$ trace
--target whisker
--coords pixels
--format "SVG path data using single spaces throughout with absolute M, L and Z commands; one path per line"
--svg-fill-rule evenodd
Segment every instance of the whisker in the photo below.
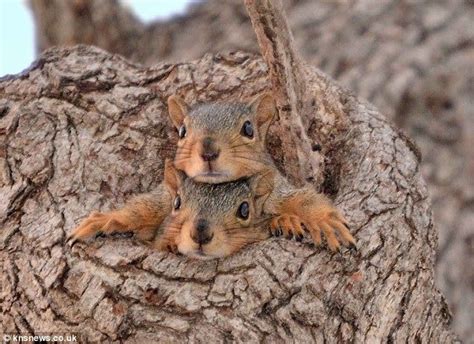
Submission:
M 193 151 L 190 149 L 185 149 L 179 148 L 175 151 L 178 153 L 184 152 L 185 153 L 190 153 Z
M 241 135 L 240 134 L 240 133 L 235 135 L 229 139 L 229 143 L 231 144 L 239 139 Z
M 255 166 L 252 164 L 248 162 L 240 160 L 241 161 L 239 161 L 242 166 L 243 164 L 243 167 L 249 171 L 253 171 L 255 170 Z
M 191 158 L 189 157 L 176 157 L 174 160 L 174 162 L 180 162 L 185 161 Z
M 240 155 L 236 155 L 232 157 L 234 157 L 234 158 L 246 160 L 254 162 L 265 163 L 265 161 L 261 159 L 258 159 L 250 157 Z
M 230 146 L 231 149 L 239 147 L 253 145 L 253 142 L 244 142 L 246 143 L 242 143 L 237 145 Z

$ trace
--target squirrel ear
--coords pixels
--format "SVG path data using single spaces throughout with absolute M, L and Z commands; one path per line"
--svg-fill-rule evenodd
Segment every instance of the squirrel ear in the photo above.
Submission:
M 255 176 L 250 178 L 250 185 L 255 197 L 257 212 L 260 213 L 265 202 L 270 195 L 274 188 L 274 181 L 275 173 L 271 169 L 267 169 L 260 173 Z
M 257 125 L 262 135 L 261 139 L 264 139 L 266 135 L 268 129 L 277 111 L 275 100 L 270 92 L 265 92 L 254 99 L 250 104 L 251 109 L 256 116 Z
M 171 120 L 176 128 L 178 128 L 182 126 L 184 119 L 187 115 L 188 111 L 188 107 L 184 101 L 180 97 L 176 95 L 171 95 L 173 96 L 168 97 L 168 110 Z
M 165 161 L 164 176 L 164 183 L 165 185 L 172 194 L 176 194 L 178 191 L 179 187 L 183 181 L 180 172 L 174 167 L 173 163 L 170 159 L 166 159 Z

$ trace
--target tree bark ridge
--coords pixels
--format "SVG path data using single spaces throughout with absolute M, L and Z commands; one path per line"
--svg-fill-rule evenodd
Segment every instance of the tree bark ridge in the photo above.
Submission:
M 274 239 L 250 247 L 227 259 L 204 262 L 152 251 L 132 239 L 100 238 L 89 244 L 78 243 L 72 249 L 64 245 L 65 238 L 83 216 L 96 209 L 105 210 L 120 204 L 133 193 L 149 191 L 160 183 L 164 157 L 172 155 L 176 136 L 167 118 L 165 100 L 171 93 L 185 94 L 190 103 L 214 99 L 250 99 L 270 85 L 267 68 L 263 60 L 241 53 L 205 57 L 192 63 L 143 68 L 95 48 L 79 47 L 47 51 L 27 73 L 0 80 L 2 107 L 0 147 L 2 223 L 0 260 L 2 268 L 0 302 L 2 310 L 0 333 L 77 332 L 90 341 L 121 339 L 131 343 L 145 340 L 179 342 L 186 340 L 266 342 L 291 341 L 368 342 L 382 338 L 396 342 L 405 341 L 453 342 L 455 338 L 449 328 L 449 313 L 442 297 L 433 285 L 433 267 L 437 235 L 433 227 L 426 188 L 420 176 L 417 157 L 406 141 L 373 107 L 334 85 L 326 84 L 338 91 L 352 128 L 333 157 L 339 164 L 335 201 L 348 218 L 359 241 L 359 253 L 336 255 L 310 244 Z
M 304 103 L 308 97 L 305 93 L 308 89 L 305 68 L 294 46 L 294 41 L 283 11 L 281 1 L 259 1 L 247 0 L 245 3 L 255 31 L 262 55 L 269 68 L 269 75 L 272 82 L 272 88 L 279 110 L 279 118 L 282 144 L 281 148 L 287 174 L 295 184 L 304 181 L 317 179 L 318 172 L 320 176 L 321 155 L 313 150 L 302 123 L 301 116 Z M 288 136 L 286 132 L 292 133 Z
M 472 147 L 474 128 L 471 81 L 473 77 L 474 61 L 471 57 L 474 41 L 474 32 L 471 24 L 474 7 L 463 1 L 449 0 L 442 2 L 419 0 L 415 2 L 402 2 L 395 0 L 375 2 L 354 2 L 301 0 L 283 2 L 298 50 L 306 61 L 319 68 L 359 95 L 374 103 L 381 112 L 406 131 L 416 141 L 424 158 L 420 168 L 429 185 L 436 223 L 440 231 L 436 279 L 454 314 L 454 329 L 467 341 L 473 337 L 473 292 L 474 274 L 470 268 L 474 262 L 474 252 L 471 248 L 474 207 L 471 185 L 474 175 Z M 126 56 L 132 61 L 150 65 L 163 61 L 187 61 L 200 57 L 205 53 L 241 50 L 258 53 L 258 46 L 242 0 L 209 0 L 189 7 L 186 14 L 166 20 L 143 24 L 145 31 L 134 39 L 135 49 L 112 51 Z M 333 135 L 324 145 L 321 140 L 332 126 L 321 124 L 322 120 L 304 116 L 314 150 L 325 149 L 324 161 L 328 168 L 320 168 L 324 176 L 323 190 L 333 194 L 337 193 L 331 180 L 337 177 L 338 168 L 332 168 L 332 152 L 337 151 L 338 145 L 333 139 L 342 135 Z M 59 18 L 40 15 L 50 19 L 49 24 L 39 26 L 38 35 L 45 35 L 54 28 L 65 32 L 65 26 L 55 24 L 65 22 L 69 24 L 77 17 Z M 278 136 L 272 136 L 271 149 L 281 168 L 286 169 L 278 150 Z M 94 15 L 107 15 L 115 11 L 93 11 Z M 42 1 L 54 7 L 64 2 Z M 122 7 L 118 2 L 97 1 Z M 50 46 L 64 43 L 59 41 L 49 41 Z M 56 7 L 56 14 L 67 13 Z M 113 27 L 121 31 L 116 20 Z M 87 29 L 87 25 L 74 25 L 78 27 Z M 107 43 L 96 39 L 95 44 Z M 288 131 L 282 130 L 282 135 L 288 135 Z M 322 111 L 317 117 L 325 116 Z

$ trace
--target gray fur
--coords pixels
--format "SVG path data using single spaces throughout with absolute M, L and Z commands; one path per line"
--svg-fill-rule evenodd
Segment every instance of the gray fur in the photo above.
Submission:
M 201 214 L 209 217 L 222 216 L 222 214 L 233 210 L 237 211 L 238 206 L 244 201 L 249 201 L 251 197 L 251 190 L 247 180 L 243 180 L 232 182 L 217 184 L 198 183 L 187 177 L 180 189 L 182 202 L 193 209 L 197 210 Z
M 242 103 L 221 103 L 218 102 L 214 103 L 201 104 L 193 107 L 189 113 L 189 117 L 193 128 L 204 129 L 210 132 L 220 132 L 233 129 L 241 123 L 243 119 L 253 119 L 252 116 L 250 107 L 246 104 Z

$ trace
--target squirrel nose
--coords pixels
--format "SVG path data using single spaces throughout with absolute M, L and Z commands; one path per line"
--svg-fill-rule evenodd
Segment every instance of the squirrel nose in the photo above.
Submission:
M 209 223 L 204 219 L 199 219 L 196 224 L 196 231 L 194 235 L 192 235 L 192 240 L 201 245 L 205 245 L 211 241 L 213 237 L 213 233 L 209 233 Z
M 208 162 L 216 160 L 218 158 L 219 154 L 218 152 L 205 152 L 207 153 L 203 153 L 201 156 L 203 160 Z
M 203 160 L 208 162 L 216 160 L 219 156 L 219 151 L 215 145 L 214 140 L 209 137 L 207 137 L 203 140 L 202 145 L 202 151 L 201 156 Z

